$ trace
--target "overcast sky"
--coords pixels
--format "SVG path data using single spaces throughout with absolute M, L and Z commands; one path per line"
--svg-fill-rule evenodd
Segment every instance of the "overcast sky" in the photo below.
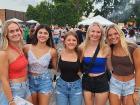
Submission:
M 20 11 L 26 12 L 28 5 L 29 4 L 31 4 L 35 6 L 35 5 L 41 1 L 44 1 L 42 0 L 0 0 L 0 9 L 8 9 Z M 49 1 L 50 1 L 51 0 L 49 0 Z

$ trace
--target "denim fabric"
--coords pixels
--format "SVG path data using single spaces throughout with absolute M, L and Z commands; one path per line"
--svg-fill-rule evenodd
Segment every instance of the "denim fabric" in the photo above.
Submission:
M 116 79 L 112 76 L 110 82 L 110 92 L 121 96 L 126 96 L 130 94 L 133 94 L 134 92 L 135 83 L 135 79 L 129 80 L 131 81 L 123 82 Z
M 46 94 L 52 92 L 53 91 L 52 80 L 50 73 L 51 72 L 45 72 L 47 73 L 36 75 L 38 76 L 34 76 L 30 74 L 29 75 L 29 86 L 31 93 L 36 93 L 37 92 Z
M 17 83 L 10 81 L 10 86 L 12 90 L 13 97 L 18 96 L 24 99 L 26 99 L 30 96 L 31 96 L 30 90 L 29 89 L 29 85 L 28 81 L 19 83 Z
M 72 82 L 67 82 L 62 79 L 61 78 L 60 76 L 59 78 L 56 82 L 56 105 L 82 105 L 82 97 L 83 99 L 82 94 L 82 89 L 81 80 L 79 80 Z
M 0 105 L 8 105 L 8 101 L 5 95 L 4 94 L 4 93 L 1 89 L 0 91 Z
M 29 85 L 27 81 L 25 82 L 17 83 L 10 81 L 10 85 L 12 92 L 13 97 L 18 96 L 22 98 L 26 99 L 30 96 L 31 96 L 30 90 L 29 89 Z M 8 105 L 8 101 L 2 89 L 0 92 L 0 105 Z
M 59 42 L 59 36 L 53 36 L 53 40 L 54 44 L 58 44 Z

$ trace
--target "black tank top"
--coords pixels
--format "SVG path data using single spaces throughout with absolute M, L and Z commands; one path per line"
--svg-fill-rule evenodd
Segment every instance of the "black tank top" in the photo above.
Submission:
M 60 77 L 65 81 L 68 82 L 73 82 L 79 79 L 80 79 L 79 75 L 77 74 L 80 69 L 80 61 L 78 58 L 76 62 L 67 61 L 63 61 L 61 58 L 61 57 L 60 55 L 59 64 L 58 62 L 58 67 L 61 73 Z

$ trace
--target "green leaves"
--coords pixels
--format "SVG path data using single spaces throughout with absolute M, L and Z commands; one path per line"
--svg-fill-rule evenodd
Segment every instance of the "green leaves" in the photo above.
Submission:
M 75 25 L 80 21 L 80 17 L 83 16 L 83 13 L 87 13 L 85 15 L 87 16 L 92 10 L 92 2 L 89 0 L 54 0 L 54 5 L 52 4 L 50 4 L 45 1 L 41 2 L 40 4 L 35 7 L 33 7 L 30 5 L 27 10 L 26 15 L 27 19 L 34 19 L 40 22 L 40 23 L 49 24 L 49 25 L 53 24 L 57 24 L 63 26 L 67 24 L 71 25 Z

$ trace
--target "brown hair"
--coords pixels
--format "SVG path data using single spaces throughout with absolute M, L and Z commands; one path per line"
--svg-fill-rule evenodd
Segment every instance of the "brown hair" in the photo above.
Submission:
M 72 31 L 69 31 L 65 34 L 64 39 L 64 43 L 66 39 L 68 36 L 74 36 L 76 38 L 77 42 L 77 47 L 76 45 L 75 50 L 78 56 L 80 55 L 80 52 L 78 48 L 79 44 L 79 40 L 77 35 L 76 32 Z

